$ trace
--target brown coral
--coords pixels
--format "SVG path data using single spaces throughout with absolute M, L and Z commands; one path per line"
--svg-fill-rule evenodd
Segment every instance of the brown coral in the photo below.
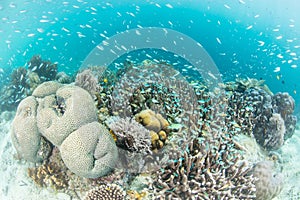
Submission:
M 173 161 L 167 166 L 156 172 L 156 177 L 153 185 L 156 196 L 156 199 L 240 199 L 255 199 L 255 191 L 254 178 L 248 173 L 250 169 L 245 162 L 241 161 L 239 154 L 228 139 L 224 138 L 215 138 L 217 141 L 209 141 L 208 143 L 200 139 L 199 140 L 195 139 L 189 144 L 188 148 L 181 157 Z
M 150 131 L 152 150 L 156 150 L 161 149 L 164 145 L 167 139 L 169 131 L 168 128 L 169 124 L 167 120 L 163 118 L 161 114 L 156 113 L 153 111 L 149 109 L 145 110 L 144 110 L 137 114 L 135 116 L 136 121 L 140 123 L 146 128 Z
M 68 188 L 68 177 L 66 173 L 66 171 L 62 170 L 61 166 L 54 162 L 48 162 L 50 163 L 45 163 L 42 165 L 38 167 L 34 168 L 28 168 L 28 173 L 29 177 L 31 177 L 35 183 L 41 187 L 51 187 L 56 190 L 64 190 Z
M 93 189 L 89 191 L 84 199 L 87 200 L 124 200 L 126 195 L 125 191 L 119 186 L 115 184 L 103 184 L 98 187 Z

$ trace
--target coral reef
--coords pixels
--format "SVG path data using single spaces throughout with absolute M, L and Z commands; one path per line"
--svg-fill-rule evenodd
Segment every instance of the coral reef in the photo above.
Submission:
M 42 60 L 40 55 L 34 55 L 27 64 L 28 66 L 28 71 L 29 69 L 32 73 L 33 72 L 37 73 L 42 82 L 54 80 L 57 73 L 57 64 L 54 64 L 49 61 L 44 61 Z
M 151 144 L 150 131 L 145 128 L 140 124 L 133 119 L 128 117 L 124 118 L 117 117 L 113 117 L 105 121 L 107 125 L 116 137 L 116 145 L 126 150 L 133 152 L 149 152 L 151 147 Z
M 239 127 L 238 132 L 241 131 L 249 135 L 254 135 L 258 143 L 267 150 L 275 150 L 281 147 L 286 139 L 292 136 L 294 132 L 296 124 L 296 118 L 293 114 L 294 106 L 294 101 L 292 97 L 286 93 L 278 93 L 272 96 L 264 90 L 256 87 L 249 87 L 251 88 L 241 91 L 234 91 L 229 94 L 228 113 L 226 120 L 228 125 L 232 125 L 232 129 Z M 233 120 L 236 123 L 232 123 Z
M 280 174 L 273 175 L 274 167 L 273 168 L 274 163 L 271 161 L 261 161 L 254 166 L 253 170 L 253 174 L 256 179 L 255 183 L 256 189 L 256 200 L 270 200 L 277 196 L 281 191 L 283 187 L 283 176 Z
M 19 88 L 19 89 L 24 88 L 24 89 L 28 87 L 26 80 L 27 71 L 26 68 L 22 67 L 21 67 L 14 69 L 11 75 L 11 83 L 15 86 Z
M 124 190 L 119 186 L 115 184 L 102 184 L 102 185 L 89 191 L 84 199 L 85 200 L 124 200 L 126 196 L 126 194 Z
M 272 98 L 272 102 L 273 108 L 275 111 L 275 112 L 280 113 L 280 114 L 283 119 L 285 124 L 286 132 L 284 135 L 284 138 L 285 140 L 291 137 L 293 134 L 295 130 L 297 119 L 293 114 L 295 107 L 295 102 L 293 98 L 287 93 L 283 93 L 279 92 L 280 93 L 276 93 Z
M 38 186 L 43 187 L 50 187 L 57 191 L 60 190 L 66 190 L 68 187 L 68 177 L 66 171 L 63 170 L 57 163 L 53 162 L 47 162 L 49 163 L 44 163 L 44 164 L 35 168 L 28 168 L 28 176 L 33 179 L 33 180 Z
M 21 102 L 13 123 L 11 136 L 15 147 L 20 157 L 26 160 L 34 162 L 40 162 L 47 158 L 45 148 L 45 144 L 52 143 L 50 144 L 60 148 L 62 157 L 66 165 L 74 172 L 81 176 L 96 178 L 96 177 L 106 175 L 114 166 L 118 157 L 117 147 L 107 129 L 102 125 L 97 122 L 97 114 L 93 99 L 87 91 L 79 87 L 71 85 L 64 85 L 54 82 L 46 82 L 37 87 L 32 96 L 28 97 Z M 42 141 L 44 145 L 40 145 Z
M 278 149 L 283 145 L 284 141 L 284 135 L 286 131 L 284 123 L 284 121 L 279 113 L 275 113 L 267 120 L 269 121 L 264 121 L 264 126 L 263 127 L 259 126 L 263 124 L 256 124 L 256 126 L 253 133 L 256 139 L 256 140 L 260 145 L 269 150 L 274 150 Z
M 2 103 L 0 105 L 0 110 L 15 110 L 20 101 L 31 94 L 36 87 L 40 84 L 46 81 L 54 80 L 57 73 L 57 65 L 53 64 L 49 61 L 42 61 L 40 56 L 33 56 L 29 62 L 27 63 L 28 69 L 25 68 L 25 66 L 14 69 L 11 75 L 10 83 L 2 88 L 1 93 L 0 99 Z
M 75 81 L 75 85 L 80 87 L 86 90 L 91 94 L 94 94 L 99 90 L 98 81 L 97 79 L 89 69 L 87 69 L 77 74 Z
M 19 68 L 13 70 L 10 81 L 9 85 L 7 85 L 1 88 L 1 96 L 0 98 L 1 102 L 0 109 L 4 111 L 4 110 L 8 110 L 9 111 L 15 109 L 21 100 L 26 97 L 30 90 L 29 86 L 27 82 L 27 69 L 23 67 L 19 67 Z

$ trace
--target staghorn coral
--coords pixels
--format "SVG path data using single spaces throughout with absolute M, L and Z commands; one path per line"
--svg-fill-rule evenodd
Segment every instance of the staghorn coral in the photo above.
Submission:
M 271 161 L 261 161 L 256 164 L 253 169 L 253 174 L 256 179 L 255 183 L 256 189 L 256 200 L 270 200 L 277 196 L 281 191 L 283 187 L 283 178 L 282 174 L 277 174 L 273 175 L 274 167 L 274 163 Z
M 85 200 L 125 200 L 126 194 L 124 190 L 119 186 L 115 184 L 102 184 L 102 185 L 89 191 L 84 199 Z
M 178 94 L 177 94 L 170 88 L 165 87 L 163 84 L 159 83 L 141 83 L 138 88 L 136 88 L 132 95 L 130 99 L 130 103 L 131 109 L 133 114 L 137 114 L 143 110 L 151 109 L 156 112 L 159 113 L 164 113 L 167 117 L 167 115 L 172 116 L 172 120 L 170 121 L 175 121 L 175 118 L 181 113 L 179 99 Z
M 253 88 L 258 89 L 262 89 L 270 95 L 274 95 L 273 94 L 266 84 L 264 84 L 265 80 L 258 80 L 254 78 L 251 78 L 247 77 L 246 79 L 238 78 L 233 82 L 228 82 L 224 85 L 223 85 L 226 90 L 229 91 L 237 91 L 242 93 L 243 92 L 248 89 Z
M 77 74 L 75 81 L 75 85 L 80 87 L 86 90 L 91 94 L 95 94 L 98 90 L 98 81 L 96 77 L 95 77 L 91 71 L 92 70 L 87 69 Z
M 255 199 L 255 191 L 254 178 L 248 173 L 250 169 L 245 162 L 240 160 L 239 154 L 233 146 L 230 140 L 224 140 L 219 137 L 218 142 L 214 141 L 206 141 L 194 139 L 189 145 L 187 150 L 183 153 L 182 157 L 172 161 L 169 165 L 156 172 L 156 177 L 154 178 L 153 187 L 156 195 L 155 199 L 239 199 Z
M 60 147 L 61 155 L 64 162 L 69 169 L 73 172 L 80 176 L 90 178 L 95 178 L 106 175 L 109 172 L 114 168 L 118 159 L 118 153 L 117 148 L 111 136 L 105 126 L 102 125 L 97 122 L 93 122 L 82 126 L 75 131 L 70 134 L 63 142 Z M 77 160 L 77 162 L 73 161 Z
M 116 117 L 112 117 L 106 121 L 107 126 L 108 126 L 116 137 L 116 145 L 126 150 L 133 152 L 148 152 L 150 151 L 151 143 L 150 135 L 149 131 L 140 124 L 133 119 L 128 117 L 124 118 Z

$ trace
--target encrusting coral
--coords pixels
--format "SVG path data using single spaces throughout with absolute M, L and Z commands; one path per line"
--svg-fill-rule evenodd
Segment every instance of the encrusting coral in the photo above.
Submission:
M 11 136 L 15 147 L 19 156 L 26 160 L 34 162 L 40 162 L 48 157 L 40 152 L 47 153 L 44 146 L 48 143 L 60 148 L 62 157 L 66 164 L 72 171 L 80 176 L 95 178 L 107 174 L 114 166 L 118 158 L 117 147 L 107 129 L 102 125 L 97 122 L 97 112 L 92 98 L 88 92 L 79 87 L 71 85 L 64 85 L 53 82 L 45 82 L 38 87 L 32 94 L 34 95 L 22 100 L 18 109 L 13 123 Z M 41 145 L 41 141 L 45 141 L 43 145 Z M 40 139 L 45 137 L 45 140 Z

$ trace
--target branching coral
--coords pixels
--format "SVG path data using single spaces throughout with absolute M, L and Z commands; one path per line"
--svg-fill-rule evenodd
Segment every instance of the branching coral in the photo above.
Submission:
M 255 199 L 255 191 L 254 178 L 248 173 L 250 169 L 245 162 L 241 162 L 238 153 L 231 142 L 219 138 L 219 142 L 206 143 L 205 141 L 196 139 L 191 142 L 188 148 L 184 153 L 183 156 L 172 162 L 166 167 L 158 171 L 157 172 L 153 186 L 154 190 L 158 194 L 156 199 L 237 199 Z

